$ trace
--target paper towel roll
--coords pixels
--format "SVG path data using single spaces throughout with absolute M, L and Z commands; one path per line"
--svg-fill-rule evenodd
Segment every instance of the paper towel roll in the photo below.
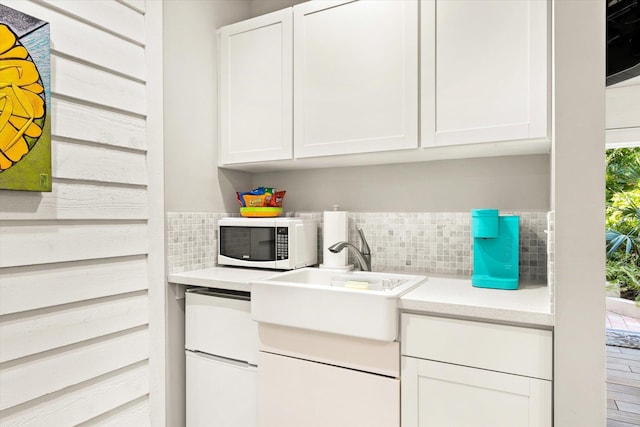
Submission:
M 348 265 L 348 252 L 346 248 L 339 253 L 332 253 L 327 249 L 332 245 L 338 242 L 344 241 L 348 241 L 348 212 L 344 211 L 325 211 L 323 215 L 323 267 L 331 268 L 334 267 L 344 267 Z

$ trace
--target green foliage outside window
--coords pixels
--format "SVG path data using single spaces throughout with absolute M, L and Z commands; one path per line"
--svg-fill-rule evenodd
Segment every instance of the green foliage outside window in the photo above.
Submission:
M 640 304 L 640 147 L 607 150 L 606 189 L 606 218 L 607 264 L 606 269 L 607 281 L 618 286 L 623 298 L 634 300 Z

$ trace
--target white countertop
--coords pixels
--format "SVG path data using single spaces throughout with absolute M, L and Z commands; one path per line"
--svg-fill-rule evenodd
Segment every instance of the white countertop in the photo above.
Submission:
M 518 290 L 501 290 L 472 287 L 470 278 L 459 278 L 430 276 L 426 282 L 401 297 L 399 301 L 399 309 L 405 311 L 482 319 L 543 326 L 553 326 L 554 320 L 550 308 L 550 298 L 547 286 L 538 284 L 521 284 Z M 205 269 L 169 274 L 168 279 L 170 283 L 251 292 L 251 283 L 282 272 L 272 270 L 252 269 L 237 267 L 215 267 Z
M 173 273 L 168 275 L 168 281 L 172 283 L 230 290 L 250 292 L 250 282 L 262 279 L 278 273 L 279 271 L 233 267 L 215 267 L 205 269 L 190 271 L 179 273 Z
M 547 285 L 521 284 L 517 290 L 503 290 L 472 287 L 470 279 L 452 278 L 429 276 L 428 281 L 401 297 L 399 304 L 400 310 L 464 317 L 546 326 L 553 326 L 554 322 L 550 307 L 550 297 Z

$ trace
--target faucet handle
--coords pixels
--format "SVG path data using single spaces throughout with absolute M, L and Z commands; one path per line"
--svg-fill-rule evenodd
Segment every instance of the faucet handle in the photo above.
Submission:
M 363 230 L 360 228 L 356 229 L 359 233 L 361 241 L 361 250 L 360 250 L 363 255 L 369 255 L 371 254 L 370 249 L 364 234 Z

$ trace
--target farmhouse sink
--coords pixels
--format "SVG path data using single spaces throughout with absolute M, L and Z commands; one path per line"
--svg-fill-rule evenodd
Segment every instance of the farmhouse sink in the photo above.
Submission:
M 368 272 L 358 271 L 346 272 L 313 268 L 304 268 L 274 275 L 251 284 L 251 310 L 253 319 L 260 322 L 383 341 L 395 341 L 398 333 L 398 298 L 428 279 L 424 276 L 390 273 Z

